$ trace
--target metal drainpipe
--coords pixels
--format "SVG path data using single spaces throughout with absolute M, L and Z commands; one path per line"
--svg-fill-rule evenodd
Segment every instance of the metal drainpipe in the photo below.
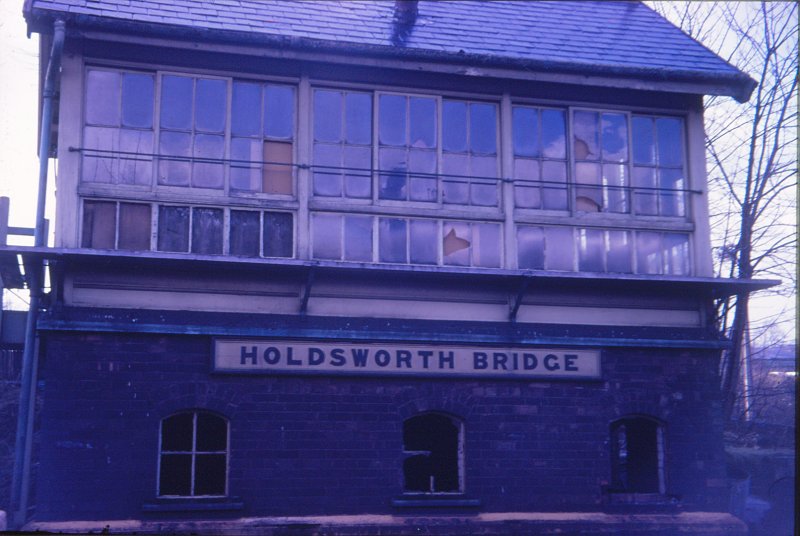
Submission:
M 27 521 L 28 498 L 30 486 L 30 469 L 37 374 L 36 327 L 44 279 L 44 265 L 36 260 L 35 266 L 31 266 L 32 273 L 27 275 L 30 294 L 30 303 L 26 323 L 25 337 L 18 418 L 16 435 L 14 467 L 12 481 L 11 507 L 14 508 L 12 522 L 12 527 L 19 528 Z M 35 247 L 42 247 L 47 245 L 45 211 L 50 144 L 54 97 L 56 93 L 55 81 L 61 65 L 61 57 L 65 36 L 65 22 L 59 19 L 55 21 L 52 47 L 44 84 L 39 149 L 39 175 L 36 220 L 34 243 Z

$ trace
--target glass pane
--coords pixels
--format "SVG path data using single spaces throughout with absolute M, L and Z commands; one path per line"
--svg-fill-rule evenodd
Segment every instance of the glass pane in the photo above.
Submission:
M 410 146 L 417 148 L 432 148 L 436 147 L 436 101 L 431 98 L 412 98 L 409 99 L 410 111 Z
M 469 129 L 470 141 L 470 148 L 473 153 L 486 154 L 496 154 L 496 106 L 489 104 L 472 103 L 470 106 L 470 125 Z
M 342 220 L 342 216 L 337 215 L 317 214 L 312 216 L 312 225 L 313 257 L 319 259 L 325 259 L 340 260 L 342 256 L 341 246 Z
M 254 257 L 259 256 L 260 244 L 260 212 L 231 210 L 230 215 L 229 246 L 231 255 Z
M 89 70 L 87 74 L 86 101 L 86 120 L 88 124 L 116 126 L 120 125 L 120 77 L 119 73 L 107 71 Z
M 544 228 L 545 244 L 545 269 L 550 270 L 555 270 L 574 271 L 573 236 L 573 231 L 571 228 L 549 227 L 551 228 Z
M 150 250 L 151 222 L 151 205 L 141 204 L 121 203 L 119 209 L 119 228 L 118 249 L 124 250 L 141 251 L 145 251 Z
M 152 181 L 153 169 L 153 160 L 151 155 L 154 149 L 153 131 L 119 129 L 120 152 L 127 153 L 120 156 L 119 165 L 119 175 L 118 182 L 124 184 L 150 185 Z
M 119 143 L 120 128 L 84 127 L 84 145 L 86 149 L 96 149 L 97 151 L 86 151 L 82 160 L 82 180 L 87 182 L 114 183 L 119 172 L 119 159 L 116 154 L 120 148 Z M 92 156 L 95 154 L 104 156 Z
M 261 87 L 259 84 L 239 82 L 234 82 L 231 107 L 231 128 L 233 136 L 256 136 L 260 135 L 261 129 Z
M 543 208 L 555 210 L 567 210 L 566 163 L 545 161 L 542 165 Z
M 122 126 L 151 129 L 153 125 L 154 83 L 153 75 L 125 73 L 122 79 Z
M 193 440 L 193 427 L 194 413 L 181 413 L 167 418 L 162 421 L 161 434 L 161 452 L 179 451 L 187 452 L 192 450 Z
M 371 144 L 372 138 L 372 100 L 370 95 L 359 93 L 348 93 L 345 97 L 345 138 L 347 143 L 367 145 Z
M 542 229 L 537 227 L 520 226 L 517 230 L 518 267 L 521 269 L 530 269 L 539 270 L 544 269 L 545 250 L 544 235 Z
M 406 228 L 407 224 L 406 220 L 389 218 L 380 218 L 379 223 L 379 260 L 383 262 L 404 263 L 408 262 L 406 252 L 407 247 Z
M 464 223 L 444 222 L 443 227 L 443 259 L 445 264 L 453 265 L 466 266 L 470 266 L 470 248 L 472 244 L 472 238 L 469 225 Z
M 576 210 L 586 212 L 599 212 L 604 208 L 603 193 L 601 186 L 600 165 L 592 163 L 587 163 L 583 162 L 575 164 L 575 181 L 580 185 L 576 189 Z
M 102 249 L 115 249 L 116 212 L 116 203 L 112 202 L 94 201 L 84 201 L 82 236 L 81 247 L 85 248 Z
M 633 158 L 635 164 L 644 164 L 651 165 L 655 164 L 655 144 L 653 128 L 653 121 L 650 117 L 633 116 L 632 121 L 633 137 L 632 141 L 633 147 Z
M 410 220 L 410 262 L 414 264 L 437 264 L 438 260 L 438 223 L 433 220 Z
M 603 160 L 609 162 L 626 162 L 628 159 L 628 137 L 626 116 L 622 114 L 612 114 L 606 113 L 602 115 L 601 125 L 602 131 L 602 138 Z
M 565 122 L 564 112 L 560 110 L 542 110 L 541 114 L 542 122 L 542 153 L 544 157 L 562 159 L 566 159 L 566 147 Z
M 689 260 L 688 235 L 675 233 L 664 233 L 663 237 L 664 255 L 664 273 L 674 275 L 689 275 Z
M 379 137 L 381 145 L 390 145 L 401 146 L 406 145 L 406 97 L 394 95 L 381 95 L 379 99 Z
M 497 177 L 497 164 L 495 156 L 473 156 L 471 159 L 473 177 L 471 186 L 470 197 L 471 204 L 482 206 L 497 206 L 498 202 L 498 183 L 494 180 L 486 180 L 481 178 L 486 177 Z
M 684 187 L 684 182 L 682 170 L 676 169 L 659 169 L 660 188 L 665 189 L 660 191 L 660 201 L 661 215 L 668 216 L 683 216 L 685 213 L 684 200 L 684 193 L 681 191 Z
M 197 452 L 208 452 L 223 451 L 227 449 L 227 423 L 225 419 L 209 413 L 199 412 L 197 415 L 197 425 L 196 448 Z
M 264 141 L 264 150 L 263 185 L 262 190 L 264 193 L 273 194 L 292 195 L 293 191 L 293 144 L 290 142 L 280 142 Z
M 159 206 L 158 233 L 158 251 L 188 252 L 189 248 L 189 207 Z
M 406 182 L 407 178 L 406 169 L 406 151 L 402 149 L 381 148 L 379 153 L 381 174 L 380 177 L 380 187 L 379 194 L 382 199 L 388 199 L 405 200 L 407 196 L 406 189 Z
M 421 173 L 424 175 L 410 175 L 410 196 L 411 200 L 434 202 L 437 200 L 437 179 L 435 175 L 436 171 L 437 157 L 436 152 L 432 151 L 418 150 L 409 150 L 409 171 Z
M 345 196 L 353 198 L 370 198 L 372 194 L 371 189 L 371 159 L 372 153 L 370 147 L 344 146 L 344 165 L 346 169 L 345 182 Z
M 660 234 L 652 232 L 637 232 L 636 237 L 636 248 L 637 272 L 641 274 L 658 274 L 662 273 L 662 263 L 660 243 Z
M 162 454 L 160 459 L 159 492 L 160 495 L 172 495 L 189 496 L 191 492 L 191 454 L 185 454 L 177 455 L 175 454 Z
M 262 167 L 260 163 L 262 158 L 262 142 L 260 138 L 256 139 L 248 138 L 232 138 L 230 149 L 231 153 L 230 180 L 230 187 L 235 190 L 254 191 L 260 191 L 262 186 Z
M 604 197 L 603 202 L 606 211 L 611 212 L 624 213 L 628 212 L 628 169 L 627 165 L 617 164 L 603 164 L 603 183 L 605 187 L 603 190 Z
M 655 190 L 636 190 L 635 193 L 634 205 L 635 213 L 641 215 L 654 215 L 658 213 L 657 204 L 657 200 L 658 196 Z M 634 167 L 634 187 L 652 188 L 656 188 L 655 175 L 655 169 L 647 167 Z
M 443 123 L 442 128 L 443 150 L 451 152 L 466 152 L 467 148 L 467 107 L 465 103 L 461 102 L 444 100 L 442 106 Z
M 160 123 L 161 128 L 171 128 L 188 130 L 191 129 L 191 123 L 193 88 L 192 79 L 188 77 L 166 75 L 162 77 L 161 86 Z
M 574 145 L 574 155 L 576 160 L 598 160 L 600 155 L 598 144 L 598 114 L 593 112 L 576 111 L 573 115 Z
M 520 208 L 541 208 L 541 195 L 540 186 L 538 182 L 539 178 L 539 162 L 535 160 L 517 158 L 514 162 L 514 171 L 515 185 L 514 189 L 515 199 L 515 205 Z
M 266 85 L 265 95 L 264 120 L 265 136 L 272 138 L 288 140 L 293 139 L 294 121 L 294 109 L 295 105 L 294 92 L 293 88 L 289 86 L 271 85 Z
M 223 250 L 223 210 L 219 209 L 203 208 L 194 208 L 192 216 L 192 252 L 199 254 L 222 254 Z
M 477 266 L 495 268 L 499 268 L 501 264 L 500 246 L 501 240 L 500 225 L 494 224 L 472 224 L 473 254 L 473 264 Z
M 587 229 L 578 229 L 579 271 L 598 272 L 603 272 L 604 268 L 603 257 L 605 249 L 604 244 L 604 232 L 601 230 Z
M 191 134 L 186 133 L 162 131 L 160 135 L 159 153 L 164 156 L 159 158 L 159 183 L 169 185 L 188 186 L 191 167 L 190 161 L 192 140 Z
M 459 204 L 467 204 L 469 193 L 469 180 L 467 176 L 469 172 L 468 166 L 469 162 L 469 156 L 460 154 L 443 154 L 443 172 L 446 176 L 442 179 L 443 197 L 444 203 Z
M 683 162 L 682 125 L 681 120 L 676 118 L 657 118 L 656 125 L 658 144 L 658 166 L 681 167 Z
M 607 267 L 608 272 L 628 273 L 632 272 L 632 254 L 630 233 L 627 231 L 607 231 L 608 242 L 606 251 Z
M 196 456 L 195 481 L 194 496 L 215 495 L 225 495 L 226 473 L 226 465 L 227 463 L 225 454 L 207 455 L 200 454 Z
M 539 157 L 539 142 L 538 137 L 539 133 L 538 118 L 537 110 L 533 108 L 521 107 L 513 107 L 513 139 L 514 155 L 518 156 Z
M 346 216 L 344 219 L 344 259 L 351 261 L 372 262 L 372 244 L 373 240 L 372 223 L 372 217 Z
M 264 212 L 263 247 L 264 257 L 276 257 L 289 258 L 293 257 L 293 217 L 291 213 L 271 212 Z
M 313 189 L 314 195 L 323 196 L 333 196 L 338 197 L 342 195 L 341 159 L 341 146 L 328 144 L 316 143 L 314 146 L 314 152 L 313 156 L 314 162 Z
M 196 88 L 195 119 L 195 128 L 200 131 L 219 133 L 225 131 L 227 100 L 227 82 L 222 80 L 201 79 L 197 79 Z
M 192 186 L 206 188 L 215 188 L 219 189 L 223 188 L 224 176 L 224 168 L 222 162 L 224 155 L 224 144 L 225 140 L 224 136 L 211 135 L 205 134 L 199 134 L 195 135 L 193 154 L 196 160 L 193 164 L 193 173 Z
M 340 142 L 341 138 L 341 93 L 336 91 L 316 90 L 314 93 L 314 139 L 317 141 Z

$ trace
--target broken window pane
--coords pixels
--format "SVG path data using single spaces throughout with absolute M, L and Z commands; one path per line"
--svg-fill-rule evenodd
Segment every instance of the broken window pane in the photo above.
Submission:
M 408 262 L 407 253 L 407 223 L 405 219 L 385 218 L 379 218 L 379 259 L 381 262 L 404 263 Z
M 122 250 L 141 251 L 146 251 L 151 249 L 150 241 L 151 231 L 151 206 L 146 204 L 120 203 L 119 208 L 119 226 L 118 249 Z
M 312 257 L 319 259 L 323 259 L 340 260 L 342 256 L 341 246 L 342 232 L 342 216 L 338 215 L 320 214 L 314 214 L 312 217 L 312 244 L 313 248 Z
M 205 208 L 194 208 L 192 215 L 192 252 L 199 254 L 222 254 L 223 250 L 223 210 L 219 209 Z
M 255 257 L 259 256 L 260 244 L 260 213 L 253 211 L 245 211 L 231 210 L 230 215 L 229 246 L 230 254 L 240 256 Z
M 545 246 L 543 230 L 539 227 L 521 226 L 517 229 L 518 268 L 523 269 L 532 269 L 539 270 L 544 269 L 545 250 Z
M 293 139 L 294 121 L 294 89 L 290 86 L 285 86 L 269 84 L 265 87 L 264 97 L 265 101 L 264 112 L 264 133 L 266 137 L 287 140 Z
M 154 83 L 154 79 L 152 75 L 132 73 L 123 73 L 122 78 L 122 125 L 128 127 L 151 129 L 153 125 Z
M 293 217 L 291 213 L 275 212 L 264 212 L 263 247 L 264 257 L 277 257 L 290 258 L 294 256 L 293 251 L 294 242 L 293 239 Z
M 116 203 L 103 201 L 84 201 L 84 204 L 81 247 L 85 248 L 100 249 L 115 249 L 116 212 Z
M 344 259 L 349 261 L 372 262 L 372 248 L 373 236 L 372 217 L 352 216 L 344 216 Z
M 263 185 L 262 190 L 264 193 L 273 194 L 292 195 L 293 191 L 293 144 L 290 142 L 278 142 L 264 141 L 264 150 Z
M 575 164 L 575 182 L 579 185 L 576 189 L 576 210 L 584 212 L 598 212 L 602 210 L 604 206 L 603 201 L 603 194 L 601 186 L 600 164 L 581 162 Z
M 158 231 L 158 251 L 184 252 L 188 252 L 189 248 L 189 208 L 178 206 L 159 206 Z
M 444 263 L 449 265 L 470 266 L 470 248 L 472 245 L 472 237 L 469 224 L 452 222 L 445 222 L 442 227 L 443 231 L 443 257 Z
M 461 426 L 447 416 L 431 413 L 416 416 L 406 420 L 403 425 L 403 450 L 406 457 L 403 464 L 404 492 L 430 493 L 453 492 L 461 491 L 460 466 L 462 462 L 460 458 Z
M 86 107 L 85 116 L 87 124 L 114 126 L 118 126 L 120 122 L 120 74 L 115 72 L 90 69 L 87 73 L 86 82 Z
M 599 128 L 598 127 L 598 114 L 594 112 L 576 111 L 573 115 L 574 149 L 574 156 L 576 160 L 598 160 L 600 157 L 600 153 L 598 141 Z
M 410 262 L 414 264 L 437 264 L 438 260 L 438 238 L 439 234 L 438 223 L 433 220 L 410 220 Z
M 542 155 L 547 158 L 566 159 L 566 147 L 565 122 L 564 112 L 560 110 L 545 109 L 541 111 L 542 129 Z

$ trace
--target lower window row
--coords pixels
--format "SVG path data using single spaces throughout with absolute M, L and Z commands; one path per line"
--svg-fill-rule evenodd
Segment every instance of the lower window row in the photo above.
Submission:
M 230 429 L 228 419 L 205 410 L 180 412 L 163 419 L 160 428 L 158 475 L 158 496 L 166 498 L 175 497 L 223 497 L 228 495 L 228 470 L 230 458 Z M 465 443 L 464 421 L 452 415 L 435 412 L 427 412 L 405 419 L 402 429 L 402 491 L 407 494 L 453 494 L 464 493 Z M 618 493 L 665 493 L 663 424 L 650 416 L 629 415 L 612 422 L 609 429 L 611 465 L 610 491 Z

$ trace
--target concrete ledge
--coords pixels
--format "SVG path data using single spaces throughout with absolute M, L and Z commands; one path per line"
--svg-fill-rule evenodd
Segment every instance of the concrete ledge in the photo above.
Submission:
M 43 531 L 60 533 L 149 534 L 195 534 L 199 536 L 246 535 L 283 536 L 332 536 L 336 535 L 359 536 L 477 535 L 494 536 L 548 534 L 570 535 L 574 534 L 655 535 L 664 536 L 673 534 L 719 536 L 746 536 L 747 528 L 743 522 L 730 514 L 714 512 L 686 512 L 670 515 L 656 514 L 622 515 L 588 512 L 533 513 L 525 512 L 503 512 L 459 516 L 451 515 L 402 516 L 396 515 L 356 515 L 240 518 L 232 520 L 152 521 L 130 520 L 94 520 L 51 522 L 31 522 L 22 529 L 26 531 Z

